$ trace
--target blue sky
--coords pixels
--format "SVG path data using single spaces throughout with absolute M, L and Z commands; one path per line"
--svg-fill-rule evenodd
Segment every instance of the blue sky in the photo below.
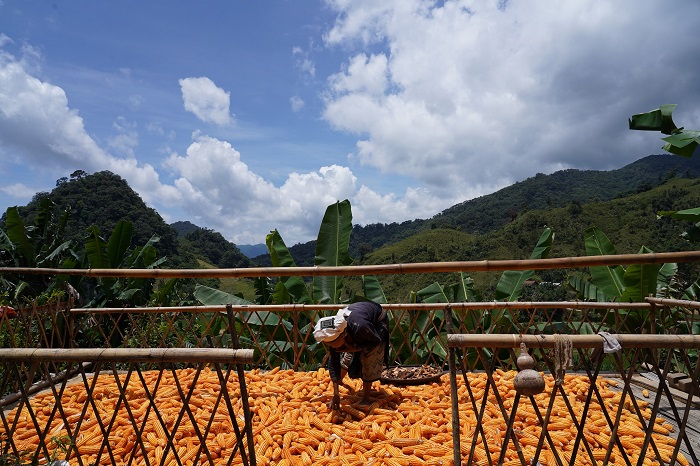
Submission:
M 448 207 L 535 175 L 567 168 L 612 170 L 652 153 L 661 153 L 659 134 L 628 131 L 627 117 L 669 103 L 678 103 L 675 122 L 692 129 L 700 128 L 700 3 L 694 0 L 663 1 L 629 0 L 606 2 L 572 0 L 555 4 L 542 0 L 479 1 L 359 0 L 232 2 L 121 2 L 0 0 L 0 209 L 27 203 L 35 193 L 52 189 L 58 179 L 78 170 L 116 172 L 169 222 L 184 220 L 215 230 L 237 244 L 262 243 L 269 231 L 277 228 L 288 245 L 315 239 L 325 208 L 337 200 L 350 199 L 355 224 L 388 223 L 433 216 Z

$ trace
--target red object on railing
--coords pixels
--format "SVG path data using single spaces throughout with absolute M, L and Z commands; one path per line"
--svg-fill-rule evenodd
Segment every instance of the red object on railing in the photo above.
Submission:
M 15 309 L 9 306 L 0 306 L 0 317 L 1 319 L 4 315 L 8 318 L 13 318 L 17 316 L 17 313 Z

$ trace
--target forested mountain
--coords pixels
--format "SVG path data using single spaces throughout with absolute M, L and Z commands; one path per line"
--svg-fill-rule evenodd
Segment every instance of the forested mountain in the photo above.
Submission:
M 59 213 L 69 208 L 70 214 L 66 227 L 64 238 L 81 244 L 89 226 L 96 225 L 101 231 L 107 238 L 119 220 L 129 220 L 133 225 L 132 247 L 145 244 L 154 234 L 159 236 L 158 251 L 161 256 L 176 256 L 178 248 L 176 231 L 165 222 L 156 210 L 147 206 L 136 192 L 131 189 L 126 181 L 119 176 L 108 171 L 99 172 L 89 175 L 79 170 L 70 175 L 70 179 L 64 177 L 58 180 L 56 186 L 50 193 L 42 192 L 36 194 L 27 206 L 18 208 L 20 214 L 26 224 L 33 224 L 37 215 L 41 199 L 48 197 L 56 205 L 55 210 Z
M 188 221 L 178 221 L 169 225 L 176 230 L 178 239 L 185 236 L 189 233 L 197 230 L 202 228 Z
M 40 201 L 47 197 L 56 205 L 55 212 L 61 212 L 69 208 L 70 214 L 63 239 L 81 244 L 89 226 L 96 225 L 107 239 L 118 221 L 127 220 L 133 223 L 132 247 L 144 245 L 154 234 L 161 238 L 156 246 L 159 256 L 168 258 L 163 267 L 170 268 L 195 268 L 205 264 L 222 268 L 227 267 L 249 267 L 253 263 L 240 252 L 234 244 L 226 240 L 220 233 L 201 228 L 189 222 L 177 222 L 171 226 L 167 224 L 155 210 L 147 206 L 140 197 L 121 177 L 108 171 L 104 171 L 89 175 L 82 171 L 76 171 L 69 178 L 62 178 L 57 181 L 57 186 L 50 193 L 42 192 L 36 194 L 28 205 L 17 209 L 27 225 L 33 224 L 38 213 Z
M 657 212 L 665 210 L 681 210 L 700 206 L 700 179 L 676 178 L 647 191 L 602 202 L 597 201 L 549 209 L 529 210 L 504 227 L 482 235 L 475 235 L 452 229 L 428 229 L 394 244 L 386 246 L 366 255 L 362 263 L 367 265 L 396 263 L 493 260 L 506 259 L 528 259 L 545 227 L 551 228 L 555 234 L 550 257 L 572 257 L 585 255 L 584 230 L 594 226 L 604 232 L 620 254 L 637 253 L 645 246 L 656 252 L 671 252 L 697 249 L 698 245 L 684 240 L 680 235 L 690 227 L 688 223 L 666 217 L 657 217 Z M 454 274 L 405 274 L 379 277 L 383 290 L 390 302 L 401 302 L 407 300 L 409 291 L 417 291 L 435 282 L 446 284 L 456 281 Z M 485 299 L 494 299 L 487 293 L 494 290 L 499 274 L 474 274 L 475 288 L 486 293 Z M 680 264 L 680 278 L 692 283 L 700 273 L 696 266 Z M 559 282 L 564 279 L 565 270 L 539 271 L 537 276 L 544 281 Z
M 227 240 L 219 233 L 209 229 L 201 228 L 198 227 L 191 230 L 179 239 L 180 247 L 179 253 L 182 255 L 188 254 L 201 259 L 219 268 L 227 268 L 250 267 L 254 264 L 250 259 L 243 255 L 235 245 Z
M 654 219 L 657 210 L 694 207 L 689 204 L 698 187 L 684 179 L 700 177 L 700 158 L 686 159 L 663 154 L 646 157 L 618 170 L 606 171 L 565 170 L 549 175 L 540 174 L 491 194 L 451 207 L 429 219 L 397 223 L 354 226 L 350 240 L 350 253 L 357 263 L 377 263 L 381 261 L 411 262 L 429 260 L 469 260 L 526 256 L 544 224 L 555 226 L 556 243 L 567 247 L 561 254 L 581 254 L 579 235 L 592 223 L 607 229 L 613 238 L 627 232 L 630 239 L 622 242 L 626 252 L 635 252 L 642 244 L 662 250 L 681 247 L 669 242 L 674 232 L 664 230 L 668 220 L 659 223 Z M 156 211 L 148 207 L 121 177 L 106 171 L 89 175 L 77 170 L 69 177 L 58 180 L 56 188 L 49 193 L 38 193 L 28 205 L 18 209 L 28 225 L 33 223 L 40 199 L 48 197 L 57 205 L 56 210 L 69 208 L 71 213 L 65 237 L 80 242 L 88 227 L 95 224 L 107 237 L 118 220 L 126 219 L 134 223 L 133 245 L 142 245 L 155 233 L 162 239 L 157 246 L 159 255 L 168 257 L 165 267 L 192 267 L 196 266 L 239 267 L 271 265 L 267 253 L 251 261 L 243 255 L 236 245 L 226 240 L 220 233 L 199 227 L 187 221 L 167 225 Z M 314 265 L 315 241 L 288 247 L 298 267 Z M 436 239 L 433 233 L 452 230 L 472 238 L 457 251 L 439 253 L 449 241 Z M 630 212 L 646 209 L 631 217 L 613 207 L 628 202 Z M 391 247 L 409 239 L 419 245 L 398 249 Z M 502 237 L 509 232 L 519 231 L 517 237 Z M 660 191 L 650 189 L 670 180 Z M 658 242 L 649 242 L 650 235 L 657 235 Z M 386 251 L 393 251 L 393 256 L 385 256 Z
M 664 154 L 647 156 L 620 169 L 608 171 L 578 170 L 570 169 L 556 172 L 550 175 L 540 174 L 502 189 L 492 194 L 467 201 L 447 209 L 430 220 L 432 224 L 457 228 L 469 233 L 480 234 L 495 230 L 502 227 L 529 210 L 562 207 L 574 203 L 582 204 L 593 201 L 607 201 L 615 198 L 645 191 L 661 184 L 674 177 L 687 178 L 695 178 L 700 176 L 700 158 L 686 158 Z
M 360 261 L 368 254 L 384 246 L 394 244 L 418 233 L 433 229 L 453 229 L 470 234 L 481 235 L 504 227 L 530 211 L 568 207 L 575 211 L 586 203 L 607 201 L 646 191 L 674 178 L 700 178 L 700 157 L 688 159 L 667 154 L 648 156 L 619 169 L 607 171 L 581 170 L 568 169 L 548 175 L 540 174 L 509 186 L 491 194 L 479 197 L 448 208 L 430 219 L 406 221 L 401 223 L 358 225 L 354 226 L 350 240 L 350 251 L 353 258 Z M 315 241 L 289 247 L 298 266 L 313 266 Z M 255 263 L 269 265 L 269 256 L 263 255 L 254 258 Z

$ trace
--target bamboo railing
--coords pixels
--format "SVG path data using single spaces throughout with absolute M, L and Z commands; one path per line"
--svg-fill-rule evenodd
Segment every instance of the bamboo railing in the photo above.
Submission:
M 505 260 L 334 267 L 265 267 L 242 269 L 84 269 L 0 268 L 0 274 L 29 274 L 127 278 L 232 278 L 288 276 L 346 276 L 431 273 L 440 272 L 493 272 L 509 270 L 536 270 L 676 262 L 700 262 L 700 251 L 561 258 L 529 260 Z M 256 365 L 254 349 L 241 349 L 234 330 L 234 348 L 0 348 L 0 363 L 20 374 L 20 366 L 30 374 L 36 367 L 43 368 L 49 380 L 58 381 L 48 365 L 59 361 L 78 363 L 92 361 L 98 365 L 112 362 L 112 373 L 117 375 L 118 364 L 131 365 L 139 362 L 165 365 L 173 363 L 198 364 L 197 374 L 211 363 L 220 372 L 219 365 L 236 366 L 241 387 L 241 400 L 248 411 L 242 364 Z M 414 315 L 424 311 L 432 319 L 439 311 L 448 316 L 453 312 L 459 317 L 473 314 L 480 316 L 493 312 L 529 311 L 532 320 L 540 312 L 565 310 L 617 314 L 633 311 L 648 312 L 653 316 L 665 308 L 681 308 L 689 311 L 691 325 L 697 321 L 698 302 L 672 299 L 649 298 L 639 303 L 562 301 L 427 303 L 386 303 L 383 308 L 415 325 Z M 538 364 L 553 369 L 552 357 L 543 350 L 554 348 L 556 344 L 552 335 L 522 334 L 487 334 L 488 328 L 478 328 L 467 334 L 451 328 L 452 319 L 448 318 L 430 330 L 440 338 L 444 337 L 451 356 L 459 349 L 478 348 L 477 361 L 493 383 L 496 368 L 512 366 L 516 358 L 512 349 L 524 343 L 534 352 L 539 352 Z M 664 395 L 671 399 L 664 378 L 669 374 L 670 358 L 660 359 L 658 350 L 675 350 L 690 376 L 698 378 L 699 367 L 689 353 L 700 349 L 700 336 L 611 332 L 629 356 L 616 355 L 613 362 L 624 382 L 623 393 L 632 396 L 631 379 L 626 371 L 638 368 L 642 350 L 649 350 L 647 359 L 656 364 L 655 372 L 660 378 L 659 393 L 654 399 L 655 413 Z M 279 304 L 271 305 L 187 306 L 119 308 L 71 308 L 64 314 L 76 318 L 97 318 L 112 314 L 155 316 L 162 314 L 221 314 L 233 331 L 238 324 L 232 320 L 242 313 L 304 313 L 316 317 L 343 307 L 338 304 Z M 583 335 L 571 334 L 566 337 L 572 348 L 578 350 L 582 364 L 593 381 L 599 373 L 604 359 L 591 359 L 584 349 L 602 347 L 603 338 L 598 334 Z M 248 449 L 246 454 L 242 434 L 237 434 L 240 451 L 251 464 L 256 464 L 251 418 L 248 414 L 244 424 Z M 687 430 L 693 425 L 687 416 L 693 396 L 689 393 L 685 414 L 676 409 L 674 417 L 680 427 L 679 444 L 689 445 Z M 450 357 L 450 397 L 453 403 L 452 416 L 459 416 L 460 400 L 456 393 L 456 365 Z M 499 407 L 503 418 L 512 423 L 516 415 L 517 402 L 510 410 L 500 401 Z M 460 430 L 455 431 L 453 418 L 453 444 L 455 464 L 459 464 Z M 302 348 L 311 342 L 308 329 L 305 335 L 294 335 L 293 346 Z M 13 399 L 26 404 L 32 390 L 23 387 Z M 620 413 L 611 412 L 607 422 L 611 429 L 618 429 Z M 583 442 L 584 421 L 575 419 L 579 442 Z M 586 404 L 600 395 L 592 383 Z M 232 400 L 225 394 L 229 414 L 233 413 Z M 689 454 L 697 464 L 698 453 L 691 446 Z M 512 430 L 505 437 L 504 446 L 515 437 Z M 422 335 L 425 346 L 432 344 L 426 333 Z M 666 332 L 651 322 L 652 331 Z M 184 404 L 188 399 L 183 389 L 180 395 Z M 564 456 L 554 465 L 568 464 Z M 167 435 L 172 448 L 174 431 Z M 460 364 L 467 385 L 467 370 Z M 200 442 L 206 443 L 207 435 L 200 435 Z M 561 391 L 563 396 L 582 396 Z M 492 459 L 489 464 L 500 464 L 499 459 Z M 614 447 L 612 442 L 608 447 L 608 456 Z M 300 357 L 297 353 L 293 362 L 298 364 Z M 488 403 L 484 394 L 482 408 Z M 479 433 L 486 443 L 485 431 Z M 182 415 L 191 415 L 187 407 Z M 649 445 L 650 432 L 644 440 Z M 551 405 L 543 419 L 550 415 Z M 155 394 L 150 403 L 155 407 Z M 85 370 L 78 371 L 85 379 Z M 208 345 L 204 338 L 199 344 Z M 168 371 L 161 366 L 160 373 Z M 206 446 L 199 452 L 206 453 Z
M 0 273 L 15 274 L 61 275 L 96 277 L 137 278 L 249 278 L 280 276 L 345 276 L 434 273 L 445 272 L 493 272 L 509 270 L 535 270 L 558 269 L 613 265 L 654 264 L 673 262 L 700 262 L 700 251 L 688 251 L 686 252 L 609 255 L 521 260 L 494 260 L 371 265 L 325 267 L 318 266 L 308 267 L 265 267 L 214 269 L 67 269 L 10 267 L 0 268 Z

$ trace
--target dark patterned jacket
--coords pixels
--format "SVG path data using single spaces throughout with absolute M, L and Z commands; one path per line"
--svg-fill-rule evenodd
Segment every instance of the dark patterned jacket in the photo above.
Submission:
M 368 301 L 352 303 L 348 307 L 351 312 L 346 318 L 347 324 L 346 331 L 355 346 L 359 347 L 361 351 L 368 351 L 380 344 L 384 346 L 384 363 L 387 365 L 389 349 L 389 341 L 388 318 L 387 314 L 378 303 Z M 331 348 L 328 363 L 328 370 L 333 381 L 339 381 L 341 374 L 341 353 L 346 351 Z M 360 357 L 360 352 L 355 352 L 353 361 L 349 368 L 349 375 L 353 378 L 359 378 L 361 374 Z

